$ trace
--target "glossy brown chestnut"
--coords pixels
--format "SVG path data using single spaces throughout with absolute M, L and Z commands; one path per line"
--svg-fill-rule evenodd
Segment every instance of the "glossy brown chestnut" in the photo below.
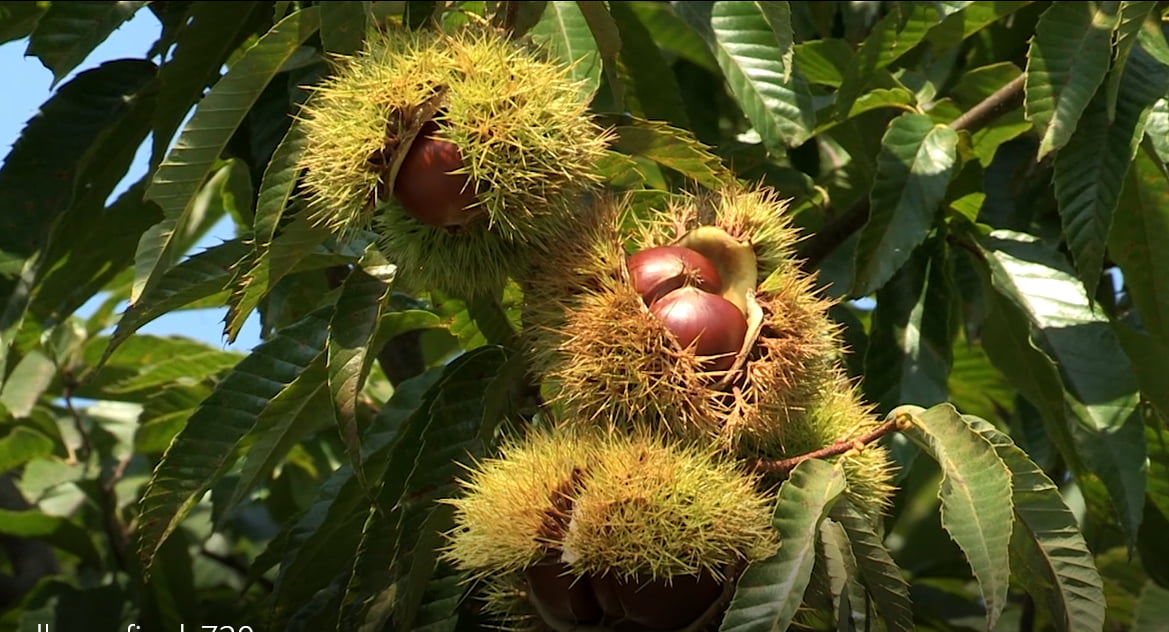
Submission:
M 401 164 L 394 183 L 394 194 L 399 203 L 406 212 L 423 223 L 437 227 L 462 226 L 480 214 L 469 208 L 477 202 L 475 187 L 469 183 L 467 175 L 451 173 L 465 166 L 461 154 L 456 145 L 437 137 L 438 125 L 432 121 L 425 124 L 412 144 Z
M 603 613 L 594 594 L 588 577 L 575 577 L 569 574 L 566 564 L 558 562 L 543 562 L 527 569 L 525 573 L 529 589 L 530 598 L 543 612 L 561 621 L 579 624 L 595 624 L 601 621 Z
M 669 579 L 641 580 L 634 578 L 617 578 L 607 575 L 593 579 L 595 585 L 604 585 L 605 589 L 597 588 L 598 595 L 609 590 L 619 604 L 620 618 L 646 630 L 675 630 L 684 628 L 698 620 L 718 599 L 723 589 L 722 583 L 707 573 L 697 576 L 681 575 Z M 606 614 L 610 619 L 614 613 L 606 607 Z
M 693 345 L 695 356 L 717 356 L 710 360 L 710 370 L 725 371 L 731 368 L 746 336 L 747 322 L 739 308 L 719 295 L 706 292 L 694 287 L 682 287 L 662 297 L 650 307 L 651 313 L 659 319 L 684 348 Z
M 640 251 L 629 257 L 627 262 L 633 287 L 648 305 L 652 305 L 659 299 L 669 293 L 684 286 L 693 286 L 708 292 L 718 293 L 722 291 L 722 280 L 713 263 L 701 253 L 684 247 L 672 246 L 661 246 Z

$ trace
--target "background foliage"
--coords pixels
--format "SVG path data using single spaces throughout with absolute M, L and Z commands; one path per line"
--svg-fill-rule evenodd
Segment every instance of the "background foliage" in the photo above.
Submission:
M 529 376 L 514 343 L 520 291 L 482 302 L 395 291 L 393 269 L 362 234 L 343 242 L 303 221 L 294 164 L 303 144 L 292 121 L 309 85 L 329 72 L 327 54 L 355 51 L 369 22 L 392 18 L 417 29 L 501 16 L 573 67 L 600 117 L 619 132 L 605 172 L 613 186 L 670 190 L 714 185 L 727 174 L 772 185 L 791 198 L 805 266 L 840 303 L 832 314 L 846 329 L 849 371 L 883 414 L 904 403 L 921 424 L 892 437 L 901 487 L 881 537 L 838 497 L 840 478 L 818 460 L 798 467 L 781 495 L 804 500 L 802 514 L 776 517 L 800 537 L 746 576 L 725 627 L 762 630 L 791 619 L 816 558 L 828 571 L 825 628 L 1014 629 L 1165 630 L 1169 603 L 1169 250 L 1169 50 L 1162 2 L 321 2 L 232 2 L 0 2 L 0 42 L 27 39 L 28 51 L 62 79 L 130 15 L 149 10 L 161 32 L 146 58 L 109 61 L 63 84 L 27 125 L 0 169 L 0 545 L 0 627 L 177 629 L 183 622 L 272 629 L 473 629 L 482 623 L 459 578 L 435 558 L 451 509 L 433 501 L 451 494 L 462 464 L 490 452 L 501 424 L 531 411 Z M 135 333 L 161 313 L 223 305 L 228 340 L 258 310 L 266 337 L 247 357 L 184 339 Z M 152 149 L 150 172 L 121 195 L 109 199 L 142 142 Z M 239 236 L 198 253 L 191 245 L 226 214 Z M 743 614 L 759 594 L 767 616 Z

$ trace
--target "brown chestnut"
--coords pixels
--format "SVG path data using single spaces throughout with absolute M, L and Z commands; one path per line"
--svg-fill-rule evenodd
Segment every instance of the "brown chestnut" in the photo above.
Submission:
M 394 184 L 394 194 L 402 208 L 414 218 L 430 226 L 447 227 L 464 225 L 479 214 L 470 208 L 477 200 L 475 188 L 468 180 L 467 175 L 451 173 L 465 166 L 459 147 L 452 143 L 437 137 L 438 125 L 433 121 L 428 121 L 422 128 L 410 147 L 399 168 Z
M 684 286 L 692 286 L 708 292 L 717 293 L 722 292 L 722 280 L 713 263 L 701 253 L 688 248 L 676 246 L 661 246 L 640 251 L 629 257 L 627 263 L 633 288 L 643 299 L 647 305 L 652 305 L 659 299 L 669 293 Z
M 698 357 L 715 356 L 710 362 L 710 369 L 717 371 L 727 371 L 734 365 L 735 357 L 743 344 L 748 326 L 745 317 L 738 307 L 721 296 L 692 287 L 682 287 L 662 297 L 650 307 L 651 311 L 675 337 L 684 348 L 693 346 L 694 352 Z
M 717 601 L 723 590 L 723 585 L 710 574 L 705 573 L 697 576 L 681 575 L 669 579 L 641 580 L 634 578 L 612 580 L 615 594 L 620 603 L 623 618 L 648 630 L 675 630 L 683 628 L 695 622 Z
M 537 604 L 544 613 L 560 621 L 581 624 L 594 624 L 600 622 L 603 612 L 594 594 L 588 577 L 573 577 L 564 563 L 546 561 L 527 569 L 525 573 L 529 589 L 530 599 Z

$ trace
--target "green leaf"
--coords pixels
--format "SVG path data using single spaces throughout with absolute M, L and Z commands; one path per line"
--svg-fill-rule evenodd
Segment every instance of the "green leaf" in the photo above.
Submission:
M 718 64 L 701 33 L 691 26 L 676 13 L 675 6 L 668 3 L 636 1 L 626 3 L 633 9 L 656 43 L 663 50 L 669 52 L 712 73 L 717 73 L 719 69 Z
M 841 466 L 810 458 L 799 464 L 780 488 L 772 524 L 780 534 L 781 545 L 777 553 L 768 559 L 750 565 L 739 578 L 734 595 L 720 628 L 724 632 L 787 630 L 802 600 L 812 572 L 819 525 L 847 485 Z
M 127 308 L 119 322 L 106 353 L 107 357 L 132 334 L 147 323 L 162 315 L 176 310 L 201 299 L 218 294 L 228 288 L 233 274 L 232 269 L 249 251 L 249 245 L 238 239 L 222 243 L 190 257 L 166 272 L 156 286 Z
M 29 417 L 38 401 L 56 378 L 59 370 L 54 361 L 39 350 L 34 350 L 20 359 L 7 378 L 0 393 L 0 402 L 7 413 L 18 418 Z
M 142 498 L 139 528 L 139 554 L 143 566 L 148 569 L 160 545 L 180 523 L 208 489 L 218 481 L 236 461 L 240 441 L 254 426 L 270 400 L 288 387 L 325 348 L 327 308 L 315 312 L 261 344 L 217 385 L 213 393 L 205 400 L 167 450 L 155 471 Z
M 1066 409 L 1075 452 L 1063 454 L 1074 465 L 1083 461 L 1079 475 L 1097 476 L 1105 483 L 1126 533 L 1134 540 L 1141 520 L 1145 483 L 1143 468 L 1145 453 L 1140 417 L 1137 413 L 1138 389 L 1128 361 L 1105 315 L 1092 309 L 1083 286 L 1068 271 L 1058 253 L 1050 251 L 1032 236 L 996 230 L 983 242 L 994 288 L 1020 309 L 1031 326 L 1030 334 L 1037 344 L 1056 364 L 1067 396 L 1061 409 Z
M 868 400 L 878 405 L 878 410 L 887 411 L 904 402 L 929 407 L 947 400 L 947 380 L 952 362 L 950 320 L 950 286 L 946 274 L 946 250 L 944 240 L 938 237 L 916 249 L 912 258 L 877 294 L 877 305 L 872 315 L 869 342 L 865 355 L 865 371 L 864 386 Z
M 857 581 L 858 570 L 856 561 L 852 552 L 847 534 L 841 525 L 829 518 L 825 518 L 820 525 L 818 538 L 821 550 L 818 562 L 823 565 L 833 606 L 838 631 L 866 629 L 867 599 L 863 589 Z
M 87 2 L 59 2 L 50 4 L 48 9 L 40 18 L 30 38 L 26 56 L 36 56 L 54 75 L 54 85 L 76 68 L 88 55 L 125 21 L 131 17 L 145 2 L 118 2 L 91 1 Z
M 600 84 L 602 68 L 602 60 L 588 23 L 576 2 L 563 0 L 547 1 L 545 10 L 540 20 L 529 32 L 532 39 L 547 48 L 554 57 L 571 66 L 570 78 L 581 83 L 581 96 L 586 100 L 590 100 Z
M 890 11 L 874 26 L 861 46 L 855 61 L 848 66 L 836 98 L 836 111 L 838 115 L 847 114 L 855 101 L 874 78 L 883 75 L 881 71 L 919 44 L 942 17 L 926 3 L 915 3 L 906 15 L 901 11 Z
M 885 545 L 868 518 L 847 501 L 838 501 L 833 507 L 829 515 L 843 526 L 847 534 L 862 582 L 866 588 L 878 613 L 890 632 L 910 631 L 914 629 L 913 609 L 909 594 L 909 587 Z
M 965 422 L 990 442 L 1011 471 L 1012 500 L 1014 504 L 1015 524 L 1011 538 L 1011 567 L 1023 586 L 1035 600 L 1036 604 L 1058 630 L 1086 631 L 1103 629 L 1106 606 L 1101 579 L 1074 515 L 1064 502 L 1059 490 L 1034 462 L 1004 434 L 982 419 L 964 415 Z
M 42 433 L 25 426 L 15 426 L 4 436 L 0 438 L 0 465 L 1 471 L 7 472 L 33 459 L 49 456 L 53 452 L 54 444 L 52 440 Z
M 185 346 L 170 344 L 172 341 L 150 337 L 153 349 L 164 356 L 159 362 L 141 365 L 137 374 L 127 379 L 119 381 L 107 388 L 106 392 L 116 394 L 127 394 L 163 388 L 170 384 L 183 382 L 192 383 L 214 376 L 238 363 L 244 356 L 235 352 L 222 351 L 207 347 L 193 351 L 182 352 L 177 350 Z
M 316 32 L 319 21 L 317 12 L 312 8 L 294 13 L 282 21 L 250 47 L 201 102 L 167 157 L 159 167 L 147 192 L 147 198 L 157 202 L 163 211 L 163 221 L 148 231 L 140 240 L 135 259 L 135 280 L 131 296 L 133 304 L 155 287 L 180 254 L 178 250 L 178 231 L 188 223 L 200 190 L 228 141 L 270 80 L 306 39 Z
M 914 249 L 924 241 L 944 198 L 956 160 L 958 134 L 947 127 L 935 124 L 926 115 L 907 113 L 895 118 L 885 133 L 877 160 L 877 171 L 870 196 L 871 206 L 869 220 L 862 229 L 856 257 L 856 274 L 851 294 L 863 296 L 884 285 L 910 257 Z
M 337 0 L 320 4 L 321 40 L 326 52 L 348 55 L 354 53 L 361 47 L 366 32 L 367 2 L 346 0 Z
M 952 347 L 953 363 L 947 386 L 949 401 L 962 411 L 985 418 L 994 418 L 1002 411 L 1012 411 L 1017 387 L 999 370 L 991 362 L 983 344 L 956 338 Z
M 615 130 L 618 136 L 615 148 L 624 153 L 648 159 L 664 167 L 670 168 L 710 189 L 717 189 L 732 181 L 734 177 L 721 162 L 718 157 L 714 155 L 688 131 L 670 126 L 662 122 L 634 119 L 633 125 L 618 126 Z
M 1124 274 L 1124 285 L 1139 313 L 1142 324 L 1149 332 L 1163 342 L 1169 343 L 1169 276 L 1159 272 L 1169 269 L 1169 253 L 1162 245 L 1169 242 L 1169 179 L 1149 155 L 1139 151 L 1126 177 L 1108 243 L 1110 254 L 1120 266 Z
M 1144 586 L 1140 594 L 1134 623 L 1130 632 L 1164 632 L 1169 631 L 1169 590 L 1149 580 Z
M 22 538 L 35 538 L 78 557 L 84 564 L 96 566 L 101 565 L 101 557 L 88 531 L 83 527 L 61 517 L 48 515 L 36 510 L 28 510 L 16 511 L 0 508 L 0 534 Z
M 252 1 L 235 1 L 226 4 L 207 0 L 198 0 L 190 4 L 177 35 L 173 52 L 159 72 L 160 97 L 154 120 L 152 166 L 161 161 L 178 127 L 189 110 L 202 97 L 204 89 L 219 78 L 220 70 L 229 56 L 256 27 L 257 18 L 262 18 L 264 12 L 259 3 Z
M 1101 274 L 1108 236 L 1126 176 L 1145 131 L 1145 123 L 1151 106 L 1169 90 L 1169 68 L 1158 63 L 1138 48 L 1133 52 L 1124 73 L 1114 119 L 1110 120 L 1102 95 L 1098 96 L 1083 114 L 1082 123 L 1056 156 L 1054 175 L 1055 193 L 1070 253 L 1089 296 L 1093 296 Z
M 1153 1 L 1122 0 L 1119 7 L 1117 24 L 1114 39 L 1114 58 L 1108 77 L 1106 87 L 1106 97 L 1108 117 L 1110 121 L 1115 118 L 1117 101 L 1121 91 L 1121 82 L 1130 53 L 1146 20 L 1152 15 L 1157 3 Z
M 950 404 L 941 404 L 924 411 L 910 406 L 893 410 L 889 418 L 905 412 L 911 415 L 912 426 L 905 434 L 936 460 L 943 471 L 938 497 L 941 501 L 941 518 L 943 526 L 963 552 L 978 583 L 986 608 L 987 629 L 993 629 L 1005 607 L 1009 583 L 1009 567 L 1003 562 L 1008 558 L 1013 522 L 1010 472 L 990 442 L 973 430 Z
M 328 385 L 334 404 L 338 427 L 351 459 L 359 473 L 360 448 L 358 426 L 358 399 L 378 350 L 371 350 L 379 323 L 385 310 L 396 268 L 387 262 L 376 246 L 371 246 L 359 265 L 352 270 L 343 282 L 336 309 L 330 322 L 327 349 Z
M 772 148 L 793 147 L 801 144 L 809 138 L 815 126 L 815 116 L 809 87 L 792 61 L 792 41 L 780 42 L 772 25 L 782 23 L 777 8 L 761 8 L 767 3 L 740 1 L 714 2 L 710 24 L 713 29 L 715 56 L 733 94 L 750 122 L 765 144 Z
M 239 503 L 285 459 L 292 447 L 314 432 L 330 425 L 333 412 L 328 386 L 325 355 L 321 354 L 314 360 L 285 388 L 272 398 L 256 417 L 254 427 L 241 439 L 239 451 L 246 455 L 232 497 L 221 510 L 221 522 L 228 516 L 228 510 Z
M 651 32 L 642 23 L 629 3 L 617 2 L 609 4 L 609 9 L 620 34 L 621 48 L 618 63 L 618 74 L 626 88 L 631 88 L 625 94 L 626 109 L 644 118 L 668 121 L 686 128 L 689 123 L 679 87 L 673 71 L 654 42 Z
M 1052 151 L 1059 149 L 1067 143 L 1076 129 L 1082 114 L 1106 76 L 1111 60 L 1112 26 L 1115 22 L 1114 3 L 1081 2 L 1064 0 L 1055 2 L 1040 17 L 1028 53 L 1025 90 L 1025 108 L 1028 119 L 1034 123 L 1041 135 L 1038 157 L 1042 158 Z
M 1169 516 L 1169 430 L 1164 413 L 1146 415 L 1145 423 L 1145 434 L 1149 457 L 1148 480 L 1148 500 L 1164 515 Z
M 28 36 L 34 29 L 37 23 L 48 9 L 48 3 L 21 1 L 0 1 L 0 44 Z

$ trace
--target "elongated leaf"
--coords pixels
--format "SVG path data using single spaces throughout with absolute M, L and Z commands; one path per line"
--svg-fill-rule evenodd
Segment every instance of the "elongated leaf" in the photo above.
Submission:
M 282 629 L 289 618 L 305 605 L 314 594 L 327 589 L 335 578 L 341 577 L 337 590 L 343 589 L 353 570 L 355 555 L 371 508 L 368 489 L 360 484 L 350 465 L 345 463 L 323 484 L 317 499 L 297 520 L 286 527 L 255 562 L 251 573 L 258 574 L 280 561 L 280 572 L 276 580 L 270 622 L 272 629 Z M 432 371 L 402 382 L 374 420 L 362 441 L 367 454 L 363 461 L 368 480 L 380 480 L 391 462 L 395 446 L 402 442 L 417 441 L 416 431 L 408 422 L 418 410 L 426 410 L 433 386 L 441 376 L 441 371 Z
M 142 497 L 139 530 L 139 552 L 143 565 L 148 569 L 158 548 L 211 486 L 215 484 L 236 461 L 239 442 L 253 427 L 270 400 L 287 388 L 324 349 L 327 331 L 327 310 L 319 310 L 260 345 L 217 385 L 215 390 L 195 413 L 164 455 Z
M 930 406 L 947 400 L 947 380 L 952 362 L 949 308 L 951 299 L 946 271 L 944 241 L 939 237 L 919 247 L 912 258 L 877 294 L 877 306 L 873 313 L 870 337 L 865 357 L 865 389 L 869 401 L 876 403 L 880 410 L 887 411 L 902 403 Z
M 620 126 L 616 128 L 618 139 L 615 147 L 626 154 L 647 158 L 660 165 L 674 170 L 708 188 L 717 189 L 733 180 L 733 174 L 689 132 L 660 122 L 641 120 L 635 120 L 633 125 Z
M 1082 123 L 1056 157 L 1054 179 L 1059 210 L 1072 258 L 1090 296 L 1094 296 L 1103 264 L 1106 244 L 1125 178 L 1145 131 L 1145 123 L 1151 107 L 1169 88 L 1169 68 L 1161 65 L 1138 48 L 1133 52 L 1124 72 L 1114 118 L 1110 119 L 1103 94 L 1096 97 L 1083 114 Z
M 823 564 L 827 580 L 838 632 L 866 628 L 867 600 L 863 589 L 857 581 L 858 572 L 857 563 L 852 553 L 847 534 L 841 525 L 830 518 L 825 518 L 820 525 L 818 539 L 822 552 L 816 563 Z
M 120 319 L 107 351 L 107 357 L 125 340 L 142 326 L 163 314 L 173 311 L 198 300 L 214 295 L 227 289 L 233 275 L 232 268 L 242 258 L 248 254 L 250 248 L 241 240 L 231 240 L 210 248 L 189 258 L 166 272 L 157 285 L 128 308 Z
M 772 557 L 749 566 L 738 581 L 734 596 L 720 628 L 723 632 L 787 630 L 802 600 L 810 578 L 815 557 L 815 544 L 820 523 L 847 486 L 841 466 L 810 458 L 799 464 L 779 489 L 773 523 L 781 538 L 780 549 Z
M 383 313 L 386 308 L 390 287 L 396 268 L 387 262 L 375 246 L 371 246 L 359 266 L 352 270 L 343 283 L 335 312 L 329 326 L 327 361 L 328 386 L 335 406 L 336 421 L 354 466 L 359 468 L 360 454 L 358 423 L 358 396 L 364 385 L 377 351 L 371 348 Z
M 203 90 L 219 78 L 220 69 L 232 51 L 252 32 L 263 12 L 257 1 L 235 1 L 226 4 L 207 0 L 199 0 L 191 3 L 177 33 L 173 53 L 159 71 L 160 99 L 155 115 L 152 164 L 160 163 L 175 132 L 192 105 L 202 97 Z
M 563 0 L 547 1 L 544 13 L 529 32 L 532 39 L 546 47 L 558 59 L 572 67 L 571 78 L 581 83 L 581 97 L 589 101 L 599 86 L 603 63 L 587 21 L 576 2 Z
M 936 459 L 943 472 L 940 491 L 942 525 L 962 550 L 979 585 L 986 607 L 987 629 L 993 629 L 1006 604 L 1010 570 L 1005 561 L 1009 552 L 1013 521 L 1010 471 L 988 441 L 968 426 L 951 404 L 941 404 L 924 411 L 911 407 L 900 408 L 890 413 L 891 417 L 905 411 L 912 415 L 913 425 L 905 434 Z
M 1058 1 L 1052 4 L 1041 16 L 1028 52 L 1025 91 L 1025 107 L 1027 115 L 1042 135 L 1038 154 L 1040 158 L 1064 146 L 1077 128 L 1081 115 L 1106 76 L 1111 61 L 1112 27 L 1117 17 L 1108 10 L 1116 3 Z
M 177 234 L 188 222 L 199 190 L 229 139 L 268 83 L 284 63 L 318 27 L 319 19 L 315 8 L 299 11 L 284 19 L 248 49 L 202 101 L 167 157 L 159 167 L 146 196 L 160 205 L 164 220 L 147 232 L 139 243 L 135 259 L 135 280 L 131 296 L 134 303 L 155 286 L 179 256 Z
M 1126 63 L 1143 25 L 1155 10 L 1156 2 L 1143 0 L 1122 0 L 1119 5 L 1114 47 L 1114 59 L 1107 80 L 1106 101 L 1109 120 L 1113 120 L 1116 114 L 1116 106 L 1121 88 L 1121 81 L 1124 74 Z
M 1101 578 L 1074 515 L 1064 502 L 1057 487 L 1009 438 L 982 419 L 964 415 L 965 422 L 990 442 L 1011 471 L 1012 500 L 1014 504 L 1015 524 L 1011 539 L 1011 567 L 1023 586 L 1057 629 L 1073 631 L 1101 630 L 1104 625 L 1105 603 Z
M 11 371 L 0 393 L 0 402 L 7 413 L 19 418 L 29 416 L 32 412 L 42 394 L 48 389 L 59 371 L 52 359 L 37 349 L 25 355 Z
M 856 273 L 851 293 L 856 296 L 866 295 L 885 284 L 910 257 L 914 249 L 924 241 L 946 192 L 955 163 L 958 134 L 947 127 L 935 124 L 925 115 L 908 113 L 900 116 L 891 123 L 882 140 L 882 147 L 877 159 L 877 171 L 870 197 L 871 207 L 869 220 L 861 231 L 856 257 Z
M 88 531 L 82 527 L 61 517 L 48 515 L 36 510 L 28 510 L 16 511 L 0 508 L 0 533 L 21 538 L 36 538 L 78 557 L 87 564 L 97 565 L 101 563 L 101 558 Z
M 339 54 L 352 54 L 360 48 L 366 32 L 367 3 L 362 1 L 348 0 L 339 0 L 321 4 L 321 40 L 326 51 Z
M 771 147 L 796 146 L 808 139 L 815 126 L 815 118 L 810 89 L 793 62 L 784 62 L 793 58 L 792 41 L 779 42 L 771 20 L 781 21 L 773 12 L 782 10 L 761 8 L 762 3 L 742 1 L 721 1 L 714 3 L 710 23 L 713 30 L 715 55 L 729 87 L 748 119 L 765 143 Z
M 679 88 L 672 69 L 667 63 L 650 32 L 642 23 L 629 3 L 610 3 L 610 12 L 619 32 L 622 44 L 618 64 L 618 74 L 627 91 L 625 95 L 626 109 L 644 118 L 668 121 L 688 128 L 688 119 Z
M 169 384 L 181 381 L 193 382 L 205 379 L 237 364 L 244 356 L 238 353 L 206 348 L 195 351 L 180 352 L 172 351 L 177 345 L 160 344 L 156 339 L 151 343 L 155 350 L 167 355 L 158 362 L 142 366 L 140 371 L 134 376 L 116 383 L 107 388 L 107 392 L 126 394 L 163 388 Z
M 31 35 L 26 55 L 35 56 L 54 74 L 54 84 L 64 78 L 116 29 L 146 3 L 127 1 L 121 2 L 90 1 L 86 2 L 63 2 L 53 3 L 39 20 Z
M 1139 152 L 1126 178 L 1109 237 L 1109 251 L 1123 271 L 1125 288 L 1139 312 L 1142 323 L 1147 330 L 1163 342 L 1169 343 L 1169 276 L 1158 272 L 1169 268 L 1169 253 L 1162 246 L 1169 238 L 1169 182 L 1164 173 L 1146 153 Z
M 1091 307 L 1082 285 L 1073 277 L 1060 257 L 1031 236 L 996 230 L 984 242 L 994 288 L 1023 311 L 1031 326 L 1031 337 L 1057 364 L 1063 385 L 1069 396 L 1063 399 L 1071 422 L 1069 426 L 1075 453 L 1065 455 L 1069 462 L 1084 464 L 1081 473 L 1099 477 L 1105 483 L 1126 533 L 1134 540 L 1141 518 L 1145 488 L 1143 468 L 1145 453 L 1141 423 L 1137 410 L 1137 387 L 1129 362 L 1105 316 Z
M 848 67 L 836 99 L 836 110 L 838 115 L 845 115 L 850 111 L 855 100 L 860 96 L 864 89 L 880 72 L 924 40 L 929 32 L 942 18 L 928 3 L 915 3 L 906 14 L 898 11 L 890 12 L 875 24 L 863 43 L 854 63 Z
M 0 467 L 6 472 L 26 463 L 33 459 L 43 457 L 52 453 L 54 446 L 53 441 L 42 433 L 25 426 L 15 426 L 0 439 Z
M 909 588 L 898 567 L 868 518 L 847 501 L 839 501 L 832 509 L 829 515 L 843 526 L 847 534 L 862 582 L 865 586 L 879 615 L 891 632 L 914 630 L 913 608 L 910 601 Z

